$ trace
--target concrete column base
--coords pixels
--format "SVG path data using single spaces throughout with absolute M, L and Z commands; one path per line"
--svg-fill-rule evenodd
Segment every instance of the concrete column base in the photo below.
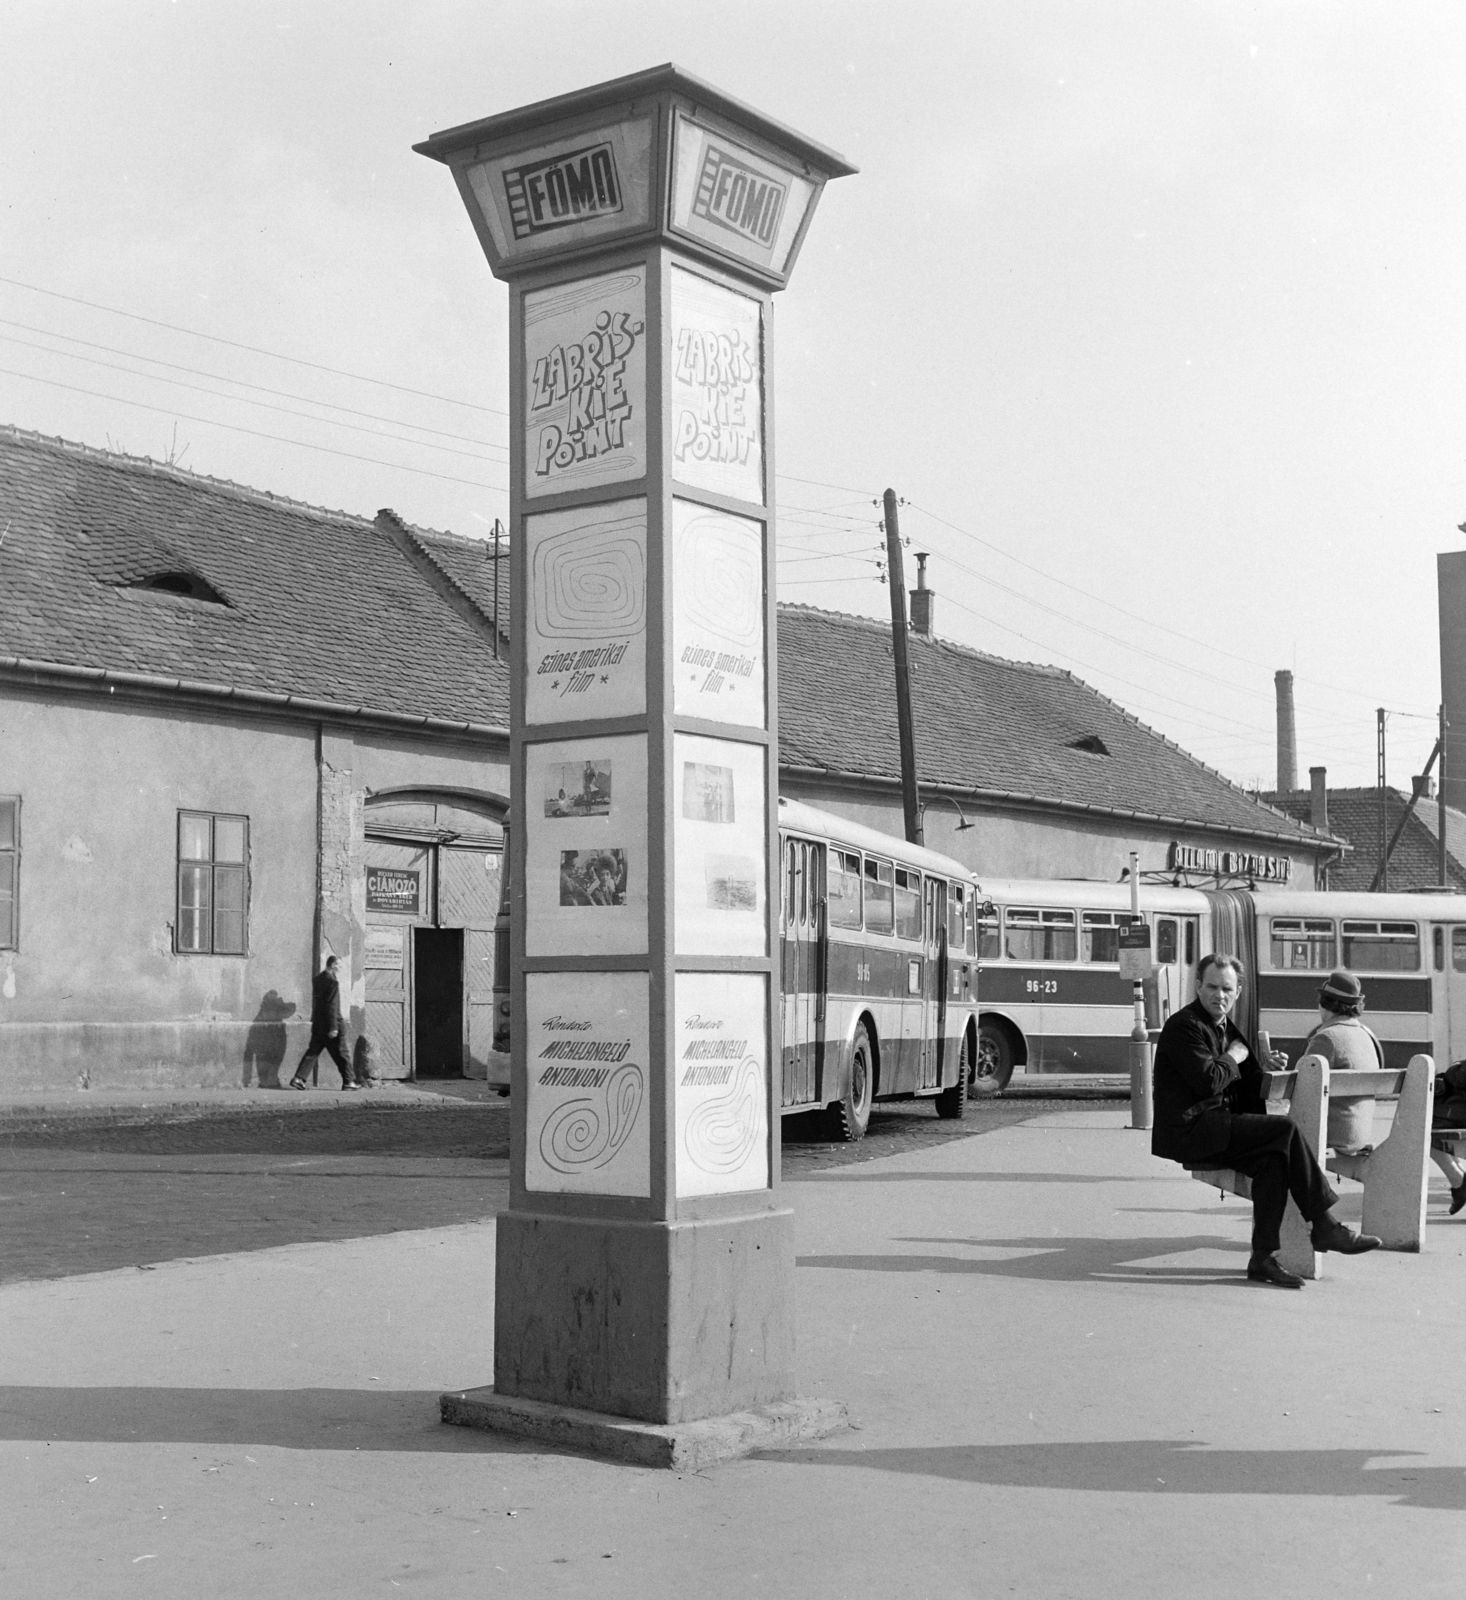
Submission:
M 681 1222 L 608 1220 L 510 1210 L 497 1218 L 494 1387 L 497 1394 L 661 1425 L 758 1410 L 793 1398 L 793 1212 L 782 1209 L 711 1220 Z
M 753 1453 L 824 1437 L 849 1427 L 847 1411 L 842 1402 L 796 1399 L 747 1411 L 671 1424 L 658 1424 L 575 1408 L 501 1395 L 491 1386 L 441 1395 L 442 1422 L 492 1431 L 570 1451 L 636 1465 L 689 1471 Z

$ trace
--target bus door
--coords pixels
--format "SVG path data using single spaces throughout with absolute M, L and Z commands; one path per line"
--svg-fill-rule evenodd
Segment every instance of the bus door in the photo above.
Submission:
M 1437 1065 L 1440 1069 L 1466 1057 L 1466 924 L 1436 924 L 1432 930 L 1433 1008 L 1435 1019 L 1433 1031 Z
M 783 1068 L 782 1105 L 811 1104 L 817 1097 L 818 1054 L 823 1018 L 823 975 L 820 961 L 823 900 L 822 845 L 790 837 L 784 845 L 781 969 L 783 1021 Z
M 922 995 L 920 1034 L 920 1069 L 919 1088 L 936 1088 L 941 1084 L 942 1040 L 945 1028 L 948 957 L 946 935 L 946 884 L 942 881 L 926 876 L 923 934 Z
M 1172 1014 L 1190 1002 L 1199 940 L 1199 918 L 1192 916 L 1156 915 L 1155 920 L 1155 962 L 1158 970 L 1157 983 L 1159 1006 L 1158 1025 L 1163 1025 Z

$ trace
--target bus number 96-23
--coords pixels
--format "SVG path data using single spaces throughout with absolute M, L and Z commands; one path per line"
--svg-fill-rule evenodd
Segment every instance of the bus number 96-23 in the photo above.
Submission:
M 1027 993 L 1037 995 L 1053 995 L 1058 993 L 1058 980 L 1026 980 L 1025 987 Z

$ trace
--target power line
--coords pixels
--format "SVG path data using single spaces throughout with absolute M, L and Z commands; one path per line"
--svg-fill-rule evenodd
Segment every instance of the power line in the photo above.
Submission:
M 227 423 L 102 392 L 1 367 L 0 373 L 95 398 L 148 410 L 166 416 L 179 418 L 244 434 L 249 436 L 287 444 L 369 464 L 389 470 L 400 471 L 508 494 L 506 486 L 464 478 L 400 464 L 248 428 L 238 424 Z
M 0 326 L 16 328 L 133 360 L 267 394 L 398 426 L 492 449 L 507 449 L 489 441 L 436 428 L 402 419 L 364 411 L 332 402 L 231 377 L 224 374 L 169 361 L 1 317 Z M 30 346 L 73 359 L 81 359 L 65 351 L 53 350 L 46 346 Z M 138 376 L 151 377 L 140 372 Z
M 95 357 L 58 350 L 0 333 L 0 342 L 14 345 L 140 377 L 149 382 L 164 384 L 211 396 L 232 404 L 245 404 L 324 425 L 350 430 L 376 438 L 387 438 L 419 448 L 428 448 L 468 458 L 502 464 L 479 452 L 463 450 L 454 446 L 416 439 L 327 417 L 318 417 L 306 412 L 265 401 L 223 394 L 217 390 L 183 380 L 146 373 Z M 504 447 L 488 446 L 500 450 Z
M 501 416 L 509 416 L 502 409 L 460 400 L 394 383 L 389 381 L 243 343 L 42 287 L 0 274 L 0 282 L 40 295 L 126 318 L 169 331 L 206 340 L 232 348 L 412 395 Z

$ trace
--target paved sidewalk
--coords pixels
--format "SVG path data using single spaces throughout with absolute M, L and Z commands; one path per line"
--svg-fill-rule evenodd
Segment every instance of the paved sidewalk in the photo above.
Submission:
M 847 1401 L 858 1428 L 830 1441 L 685 1477 L 542 1453 L 436 1423 L 436 1394 L 488 1380 L 494 1268 L 491 1222 L 0 1287 L 0 1482 L 8 1528 L 0 1549 L 0 1591 L 26 1597 L 361 1595 L 685 1597 L 994 1597 L 1223 1600 L 1257 1588 L 1293 1598 L 1455 1594 L 1466 1539 L 1466 1408 L 1457 1374 L 1466 1289 L 1466 1224 L 1444 1221 L 1444 1190 L 1435 1190 L 1426 1252 L 1327 1260 L 1327 1277 L 1294 1294 L 1243 1283 L 1249 1212 L 1154 1159 L 1120 1106 L 1078 1106 L 965 1140 L 791 1180 L 796 1219 L 800 1391 Z

